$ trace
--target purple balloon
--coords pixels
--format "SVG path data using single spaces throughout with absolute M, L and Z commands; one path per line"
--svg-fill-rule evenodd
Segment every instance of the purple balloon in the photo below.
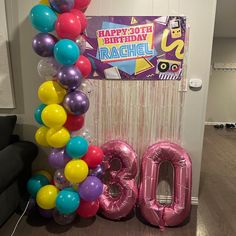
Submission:
M 87 112 L 89 108 L 89 104 L 90 105 L 88 97 L 82 92 L 80 91 L 75 91 L 69 93 L 65 96 L 63 104 L 67 111 L 75 115 L 81 115 Z
M 33 39 L 32 46 L 35 52 L 40 56 L 45 57 L 49 57 L 53 56 L 53 53 L 54 47 L 57 41 L 57 39 L 55 36 L 48 33 L 38 33 Z
M 90 174 L 88 175 L 93 176 L 94 176 L 100 179 L 100 178 L 104 176 L 105 172 L 104 167 L 102 165 L 98 165 L 95 169 L 90 170 Z
M 53 9 L 59 13 L 69 12 L 74 6 L 74 0 L 49 0 L 50 4 Z
M 101 181 L 101 180 L 94 176 L 88 176 L 85 181 L 80 184 L 79 187 L 78 191 L 81 198 L 86 201 L 94 201 L 102 194 L 103 190 L 103 184 Z
M 38 206 L 38 210 L 41 216 L 42 216 L 49 219 L 52 218 L 52 209 L 48 210 L 43 209 L 39 207 Z
M 63 66 L 59 71 L 57 77 L 59 82 L 62 86 L 63 87 L 67 89 L 74 90 L 80 86 L 81 85 L 83 76 L 82 75 L 80 71 L 77 67 L 73 66 Z
M 60 169 L 64 168 L 67 163 L 72 159 L 70 158 L 66 155 L 66 154 L 64 149 L 52 149 L 50 154 L 49 155 L 48 159 L 50 166 L 54 168 L 55 169 Z

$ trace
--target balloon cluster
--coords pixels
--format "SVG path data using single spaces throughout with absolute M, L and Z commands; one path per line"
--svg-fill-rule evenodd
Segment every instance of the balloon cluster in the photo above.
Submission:
M 38 89 L 38 97 L 42 103 L 35 110 L 35 120 L 42 126 L 36 131 L 35 138 L 38 144 L 52 149 L 48 158 L 49 163 L 56 171 L 52 180 L 50 174 L 44 171 L 38 172 L 29 180 L 27 185 L 28 191 L 32 197 L 36 199 L 40 214 L 46 217 L 53 217 L 58 224 L 64 225 L 70 223 L 74 220 L 76 213 L 83 217 L 92 217 L 97 213 L 99 206 L 98 198 L 103 193 L 103 184 L 100 179 L 102 171 L 101 162 L 102 164 L 104 154 L 100 148 L 89 143 L 84 136 L 76 136 L 72 135 L 73 132 L 81 130 L 84 125 L 84 114 L 89 110 L 89 99 L 88 99 L 86 79 L 91 72 L 92 67 L 89 59 L 83 55 L 86 47 L 86 42 L 83 36 L 87 23 L 84 13 L 91 0 L 41 0 L 40 3 L 32 8 L 29 17 L 34 28 L 40 31 L 33 39 L 32 45 L 35 53 L 44 58 L 38 63 L 38 71 L 40 76 L 46 80 Z M 48 33 L 55 31 L 55 33 Z

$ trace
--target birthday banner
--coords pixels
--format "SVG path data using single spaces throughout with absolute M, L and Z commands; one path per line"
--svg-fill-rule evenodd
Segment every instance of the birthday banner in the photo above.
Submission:
M 186 18 L 178 16 L 161 16 L 157 17 L 149 16 L 94 16 L 88 18 L 88 26 L 85 33 L 86 45 L 85 55 L 88 56 L 93 65 L 94 71 L 90 78 L 93 79 L 106 79 L 129 80 L 181 80 L 183 72 L 183 64 L 186 34 Z

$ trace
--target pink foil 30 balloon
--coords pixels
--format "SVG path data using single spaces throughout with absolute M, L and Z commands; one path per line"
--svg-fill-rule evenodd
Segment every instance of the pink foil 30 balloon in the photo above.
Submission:
M 151 224 L 162 228 L 165 226 L 176 226 L 182 223 L 190 213 L 191 201 L 192 173 L 192 167 L 190 158 L 183 148 L 176 144 L 168 142 L 161 142 L 150 146 L 142 158 L 142 173 L 141 182 L 139 190 L 139 204 L 143 217 Z M 161 164 L 167 161 L 171 162 L 174 170 L 173 192 L 174 196 L 172 197 L 173 201 L 170 205 L 163 205 L 158 202 L 156 198 L 157 186 Z
M 104 189 L 103 193 L 100 197 L 100 209 L 102 214 L 109 219 L 115 220 L 120 219 L 127 216 L 131 212 L 135 205 L 137 197 L 137 188 L 135 179 L 137 172 L 137 157 L 134 151 L 131 146 L 124 142 L 120 140 L 116 140 L 114 141 L 110 141 L 105 144 L 101 147 L 104 153 L 105 157 L 104 161 L 106 165 L 106 171 L 109 171 L 109 177 L 107 183 L 104 184 Z M 116 186 L 118 190 L 117 196 L 112 196 L 111 190 L 112 186 Z M 118 162 L 120 166 L 117 168 L 114 166 L 114 162 Z

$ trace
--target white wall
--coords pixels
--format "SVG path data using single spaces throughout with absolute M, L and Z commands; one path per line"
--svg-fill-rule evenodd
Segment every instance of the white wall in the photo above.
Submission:
M 10 65 L 10 60 L 9 55 L 7 26 L 6 19 L 5 4 L 4 0 L 0 0 L 0 23 L 1 21 L 0 28 L 0 108 L 14 108 L 13 92 L 11 80 Z
M 236 70 L 231 71 L 227 70 L 213 70 L 210 79 L 209 88 L 207 109 L 206 120 L 208 122 L 236 122 L 236 108 L 235 110 L 236 98 L 235 94 L 236 88 Z M 215 38 L 213 45 L 212 59 L 212 63 L 217 62 L 225 63 L 236 62 L 236 38 Z
M 198 194 L 202 151 L 202 147 L 205 116 L 206 102 L 208 87 L 210 62 L 216 2 L 216 0 L 165 0 L 137 0 L 133 1 L 121 0 L 117 1 L 107 0 L 93 0 L 87 14 L 94 15 L 177 15 L 186 15 L 191 28 L 190 35 L 187 78 L 197 77 L 203 79 L 203 88 L 200 92 L 187 91 L 184 107 L 184 117 L 182 131 L 182 143 L 191 156 L 193 163 L 193 197 L 197 198 Z M 14 80 L 16 91 L 16 101 L 17 109 L 13 111 L 6 110 L 1 113 L 15 113 L 19 115 L 19 123 L 24 125 L 18 126 L 18 132 L 25 138 L 32 140 L 36 129 L 36 125 L 33 119 L 33 112 L 38 103 L 37 96 L 37 89 L 41 81 L 39 80 L 36 69 L 37 62 L 39 58 L 32 53 L 31 44 L 31 40 L 35 32 L 30 25 L 27 19 L 28 12 L 36 1 L 30 0 L 26 1 L 14 0 L 7 0 L 7 11 L 9 23 L 11 46 L 12 60 L 14 72 Z M 39 167 L 47 160 L 43 159 L 39 159 L 34 163 Z

